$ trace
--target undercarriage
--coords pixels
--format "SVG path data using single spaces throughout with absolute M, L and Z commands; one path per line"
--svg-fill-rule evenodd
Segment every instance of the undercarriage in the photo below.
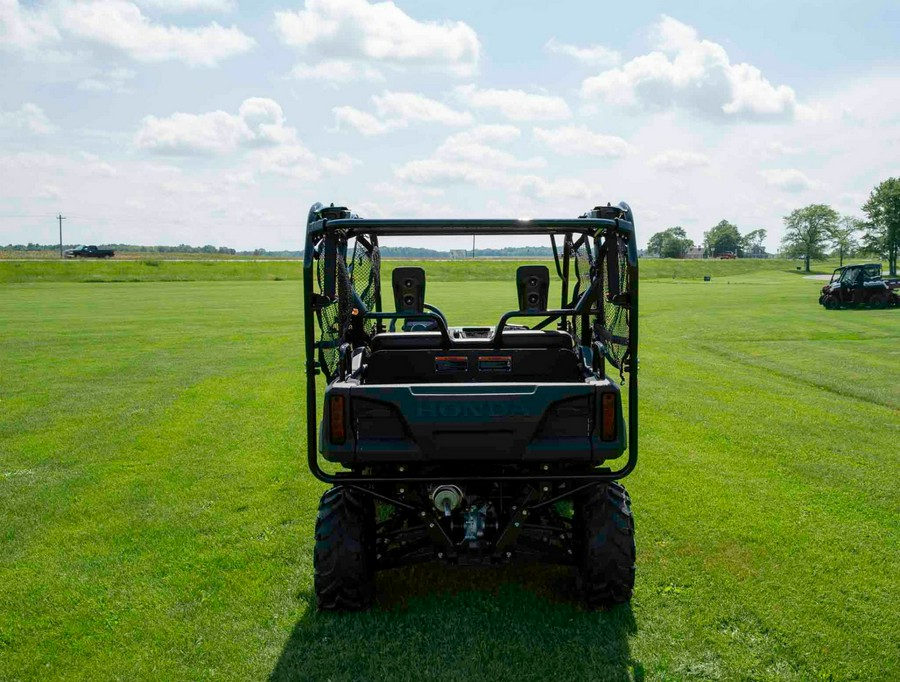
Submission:
M 559 480 L 534 483 L 486 481 L 461 484 L 412 482 L 404 484 L 335 487 L 323 494 L 316 537 L 316 590 L 319 608 L 349 610 L 369 608 L 375 596 L 375 572 L 422 562 L 438 561 L 456 565 L 493 565 L 517 562 L 575 566 L 584 600 L 590 607 L 606 607 L 629 600 L 634 582 L 634 528 L 629 498 L 622 485 Z

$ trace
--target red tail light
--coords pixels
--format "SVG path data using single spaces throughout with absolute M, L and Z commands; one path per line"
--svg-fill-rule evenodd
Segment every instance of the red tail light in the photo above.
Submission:
M 617 435 L 616 395 L 613 393 L 603 393 L 601 401 L 601 439 L 604 441 L 612 441 L 616 439 Z
M 346 439 L 345 422 L 345 408 L 343 395 L 334 395 L 330 397 L 329 406 L 330 442 L 337 445 L 344 444 Z

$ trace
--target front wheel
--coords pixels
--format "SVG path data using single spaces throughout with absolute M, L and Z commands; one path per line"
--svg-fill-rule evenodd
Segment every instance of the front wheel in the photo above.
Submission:
M 633 519 L 630 499 L 624 487 L 616 482 L 591 486 L 575 500 L 575 535 L 578 581 L 586 605 L 591 608 L 606 608 L 629 601 L 632 596 L 635 577 L 635 558 L 636 554 Z
M 372 497 L 354 488 L 339 486 L 325 492 L 321 498 L 316 524 L 314 558 L 314 586 L 317 605 L 320 610 L 339 611 L 355 611 L 368 609 L 373 602 L 375 590 L 375 528 L 374 505 Z

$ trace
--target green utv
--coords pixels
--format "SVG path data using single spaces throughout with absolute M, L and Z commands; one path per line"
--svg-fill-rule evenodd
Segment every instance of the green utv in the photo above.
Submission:
M 319 610 L 359 610 L 373 604 L 376 571 L 431 560 L 459 564 L 541 561 L 573 566 L 587 607 L 607 607 L 631 599 L 635 573 L 634 529 L 629 496 L 618 480 L 631 473 L 637 462 L 638 265 L 633 216 L 628 204 L 600 206 L 575 219 L 362 219 L 344 207 L 312 205 L 308 219 L 304 264 L 308 463 L 314 476 L 333 486 L 322 495 L 315 529 L 314 582 Z M 379 243 L 381 236 L 549 235 L 561 288 L 560 306 L 548 303 L 550 272 L 545 265 L 523 266 L 517 272 L 518 307 L 502 315 L 495 326 L 452 326 L 443 313 L 425 300 L 425 273 L 421 268 L 396 267 L 390 277 L 394 311 L 385 311 Z M 316 375 L 327 379 L 320 422 Z M 318 454 L 331 465 L 323 470 Z

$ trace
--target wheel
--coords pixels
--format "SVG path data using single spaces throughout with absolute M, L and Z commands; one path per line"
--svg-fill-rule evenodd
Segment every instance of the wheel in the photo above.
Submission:
M 871 297 L 869 304 L 871 308 L 878 309 L 882 309 L 888 306 L 888 300 L 887 295 L 882 294 Z
M 627 602 L 631 599 L 635 577 L 635 555 L 634 524 L 629 496 L 621 484 L 614 482 L 607 484 L 598 484 L 589 488 L 575 500 L 575 531 L 577 578 L 584 601 L 589 608 L 604 608 Z
M 356 489 L 339 486 L 325 492 L 321 499 L 316 522 L 314 560 L 314 584 L 317 606 L 320 610 L 337 611 L 349 611 L 364 610 L 370 607 L 374 598 L 375 576 L 375 559 L 374 554 L 375 528 L 374 505 L 372 497 Z
M 827 296 L 824 301 L 824 305 L 826 309 L 830 310 L 834 310 L 838 308 L 839 304 L 836 299 L 832 296 Z

